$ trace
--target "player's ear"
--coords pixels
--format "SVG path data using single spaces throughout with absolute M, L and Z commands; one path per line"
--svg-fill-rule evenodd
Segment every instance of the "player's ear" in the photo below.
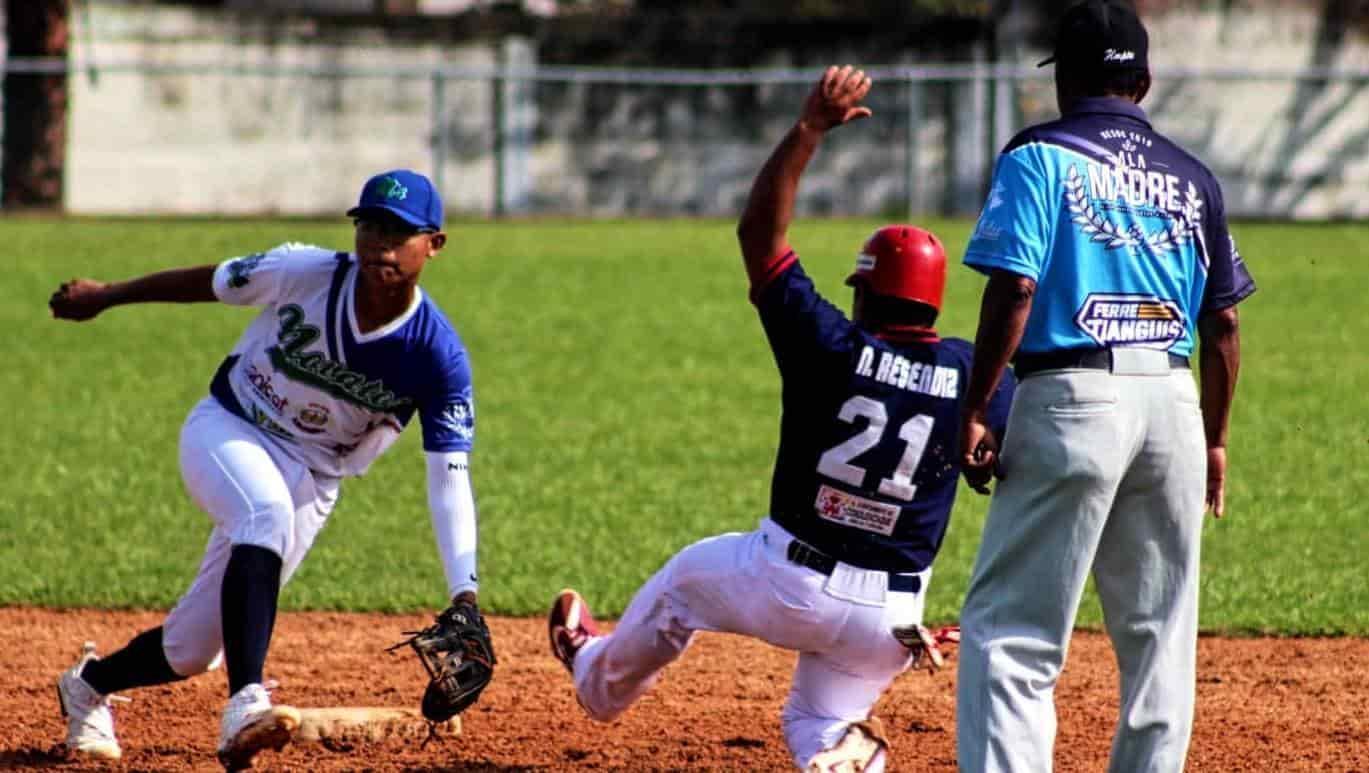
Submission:
M 1152 83 L 1148 69 L 1141 77 L 1138 83 L 1137 90 L 1134 98 L 1134 102 L 1140 104 L 1150 90 Z
M 429 235 L 429 248 L 428 252 L 430 258 L 436 256 L 445 245 L 447 240 L 446 234 L 440 231 Z

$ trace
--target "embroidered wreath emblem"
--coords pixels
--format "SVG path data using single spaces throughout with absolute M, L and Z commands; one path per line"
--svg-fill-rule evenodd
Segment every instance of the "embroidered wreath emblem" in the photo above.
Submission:
M 1121 229 L 1105 218 L 1094 206 L 1084 189 L 1084 182 L 1075 165 L 1070 165 L 1065 183 L 1065 199 L 1073 221 L 1095 243 L 1103 243 L 1106 248 L 1133 247 L 1143 243 L 1157 251 L 1172 251 L 1191 240 L 1194 232 L 1201 224 L 1203 202 L 1195 185 L 1191 181 L 1185 193 L 1183 208 L 1177 216 L 1172 216 L 1168 226 L 1148 233 L 1138 226 L 1127 229 Z

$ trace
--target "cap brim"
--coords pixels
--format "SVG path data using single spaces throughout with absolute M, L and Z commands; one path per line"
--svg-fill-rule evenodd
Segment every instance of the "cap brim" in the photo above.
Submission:
M 346 217 L 356 217 L 379 211 L 384 211 L 397 217 L 405 222 L 418 228 L 430 228 L 437 227 L 400 209 L 386 205 L 368 205 L 355 207 L 346 212 Z

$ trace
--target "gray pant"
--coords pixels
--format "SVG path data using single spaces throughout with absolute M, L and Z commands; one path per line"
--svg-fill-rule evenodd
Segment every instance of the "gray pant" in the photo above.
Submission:
M 1002 454 L 1005 478 L 997 483 L 961 619 L 963 637 L 958 665 L 957 744 L 961 771 L 1050 771 L 1056 727 L 1053 695 L 1088 574 L 1092 571 L 1121 674 L 1121 710 L 1109 767 L 1110 771 L 1182 771 L 1191 732 L 1194 696 L 1200 538 L 1203 519 L 1206 454 L 1197 391 L 1189 370 L 1170 371 L 1160 352 L 1144 352 L 1109 371 L 1067 370 L 1041 373 L 1024 379 L 1017 389 Z

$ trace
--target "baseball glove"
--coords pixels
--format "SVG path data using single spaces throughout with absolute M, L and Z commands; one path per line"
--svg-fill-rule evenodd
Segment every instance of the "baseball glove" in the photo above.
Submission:
M 947 644 L 958 644 L 960 640 L 960 626 L 949 626 L 938 629 L 934 632 L 919 624 L 911 625 L 894 627 L 891 632 L 899 642 L 909 649 L 913 656 L 911 667 L 917 669 L 926 668 L 929 674 L 934 674 L 945 665 L 945 658 L 940 645 Z
M 493 651 L 490 632 L 476 605 L 468 601 L 458 601 L 437 616 L 435 624 L 418 632 L 408 631 L 402 633 L 412 637 L 390 647 L 389 652 L 408 644 L 416 653 L 430 678 L 421 703 L 422 715 L 431 722 L 445 722 L 474 703 L 491 680 L 496 659 Z

